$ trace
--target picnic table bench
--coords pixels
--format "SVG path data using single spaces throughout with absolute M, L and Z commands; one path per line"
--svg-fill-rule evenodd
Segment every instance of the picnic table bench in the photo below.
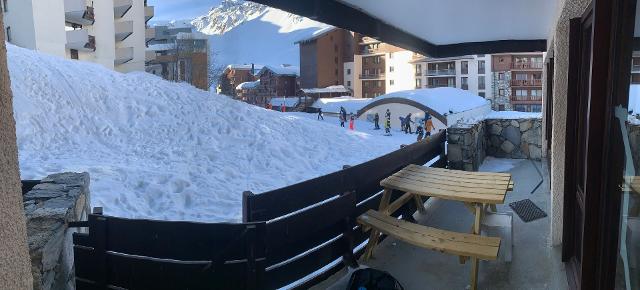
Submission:
M 381 185 L 384 189 L 378 211 L 369 210 L 358 218 L 358 222 L 363 225 L 364 230 L 371 230 L 369 241 L 365 249 L 363 259 L 367 260 L 372 256 L 374 248 L 378 242 L 381 233 L 391 236 L 408 243 L 428 249 L 459 256 L 461 264 L 472 258 L 471 289 L 477 289 L 478 259 L 493 260 L 497 259 L 501 241 L 499 237 L 480 236 L 480 223 L 485 207 L 489 205 L 494 212 L 495 205 L 504 203 L 506 192 L 513 190 L 513 183 L 509 173 L 470 172 L 426 167 L 414 165 L 410 165 L 381 181 Z M 449 200 L 460 201 L 475 215 L 471 233 L 462 233 L 438 229 L 396 219 L 390 215 L 407 202 L 414 201 L 420 212 L 425 212 L 422 196 L 429 197 L 436 197 Z M 390 199 L 393 190 L 407 192 L 390 204 Z

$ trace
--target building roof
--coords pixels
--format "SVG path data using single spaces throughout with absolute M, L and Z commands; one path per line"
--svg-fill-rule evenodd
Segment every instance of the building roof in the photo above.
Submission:
M 163 51 L 172 50 L 176 48 L 176 47 L 175 43 L 163 43 L 159 44 L 154 44 L 150 45 L 145 49 L 148 51 Z
M 392 98 L 397 98 L 406 99 L 423 105 L 432 109 L 442 115 L 453 114 L 469 110 L 487 105 L 490 102 L 484 98 L 462 89 L 446 87 L 441 88 L 421 89 L 400 91 L 387 94 L 372 99 L 371 105 L 375 105 L 376 102 Z
M 231 65 L 227 65 L 226 69 L 245 70 L 249 70 L 252 68 L 252 64 L 229 64 Z M 254 69 L 259 70 L 263 68 L 263 65 L 255 64 L 253 64 L 254 68 Z
M 267 65 L 262 68 L 256 75 L 258 76 L 263 75 L 261 74 L 267 71 L 267 70 L 272 72 L 276 75 L 281 76 L 292 76 L 296 77 L 299 76 L 299 68 L 295 66 L 273 66 Z
M 307 42 L 318 38 L 328 33 L 337 29 L 339 28 L 329 25 L 327 25 L 327 26 L 318 30 L 314 32 L 310 35 L 306 37 L 300 39 L 295 42 L 295 44 L 298 44 L 303 42 Z
M 240 83 L 237 87 L 236 85 L 236 90 L 248 89 L 252 89 L 258 87 L 260 83 L 259 79 L 258 81 L 246 82 Z
M 311 88 L 301 89 L 305 94 L 309 94 L 330 93 L 351 93 L 351 90 L 347 88 L 343 85 L 333 85 L 335 86 L 331 86 L 323 88 Z

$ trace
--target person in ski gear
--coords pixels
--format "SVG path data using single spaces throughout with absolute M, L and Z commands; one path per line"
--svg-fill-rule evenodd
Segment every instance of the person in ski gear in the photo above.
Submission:
M 388 118 L 386 118 L 385 125 L 385 135 L 391 136 L 389 135 L 391 135 L 390 130 L 391 125 L 390 114 Z
M 424 130 L 422 124 L 424 122 L 419 122 L 417 126 L 416 133 L 418 135 L 417 137 L 417 141 L 419 141 L 423 139 L 424 135 Z
M 376 112 L 374 116 L 374 126 L 375 126 L 374 128 L 375 130 L 379 130 L 380 129 L 379 122 L 379 114 Z
M 345 127 L 346 117 L 346 110 L 341 105 L 340 110 L 340 117 L 339 115 L 340 123 L 341 127 Z
M 355 118 L 352 112 L 350 115 L 349 125 L 349 129 L 352 130 L 354 130 L 354 124 Z
M 391 116 L 390 110 L 388 109 L 387 108 L 385 115 L 386 118 L 390 120 Z
M 401 131 L 405 131 L 406 133 L 406 121 L 404 117 L 398 117 L 400 121 L 400 125 Z
M 324 120 L 323 115 L 322 109 L 320 108 L 319 107 L 317 118 L 318 120 L 322 120 L 320 119 Z
M 412 114 L 410 112 L 405 118 L 405 133 L 412 134 L 413 134 L 411 128 L 411 123 L 414 123 L 411 119 Z
M 428 137 L 431 135 L 431 132 L 434 128 L 431 116 L 427 114 L 427 115 L 425 118 L 425 129 L 426 131 L 425 136 Z

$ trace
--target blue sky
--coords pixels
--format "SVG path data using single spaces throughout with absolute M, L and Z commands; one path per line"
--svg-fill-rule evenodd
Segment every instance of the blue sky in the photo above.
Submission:
M 152 21 L 192 19 L 198 16 L 204 15 L 211 7 L 219 5 L 222 0 L 148 0 L 148 5 L 155 6 L 155 15 Z

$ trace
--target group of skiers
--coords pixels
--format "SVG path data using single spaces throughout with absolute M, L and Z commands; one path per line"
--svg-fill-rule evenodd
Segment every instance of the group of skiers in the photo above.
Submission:
M 341 127 L 345 127 L 345 123 L 348 119 L 349 122 L 349 128 L 350 130 L 354 130 L 355 128 L 355 117 L 353 113 L 350 113 L 348 118 L 347 120 L 347 113 L 345 108 L 341 106 L 340 109 L 340 117 L 339 115 L 340 123 Z

